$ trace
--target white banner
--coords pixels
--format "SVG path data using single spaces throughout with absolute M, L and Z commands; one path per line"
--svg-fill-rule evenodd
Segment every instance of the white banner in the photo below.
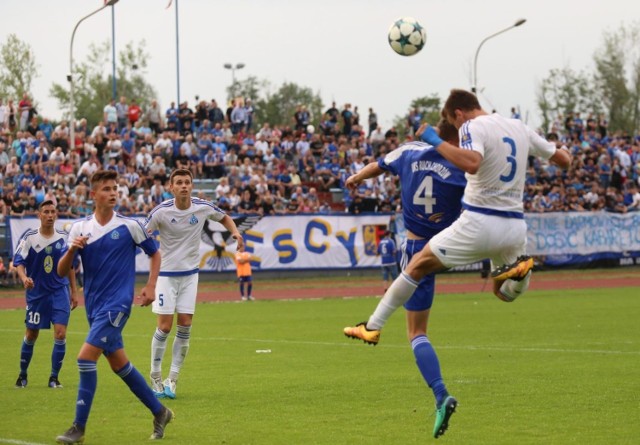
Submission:
M 640 251 L 640 213 L 617 214 L 604 212 L 585 213 L 579 212 L 569 212 L 565 213 L 524 214 L 528 229 L 528 236 L 527 253 L 534 255 L 559 255 L 576 254 L 581 255 L 610 252 L 620 253 L 634 251 Z
M 377 254 L 377 243 L 380 236 L 387 228 L 389 221 L 389 215 L 368 215 L 364 216 L 342 215 L 301 215 L 260 217 L 235 215 L 234 220 L 244 235 L 246 250 L 254 255 L 255 260 L 252 264 L 255 268 L 266 270 L 289 269 L 311 269 L 365 267 L 380 266 L 380 260 Z M 235 243 L 228 245 L 230 234 L 221 224 L 209 220 L 204 229 L 200 246 L 200 269 L 206 271 L 235 270 L 233 255 L 235 251 Z M 39 220 L 34 218 L 10 219 L 12 246 L 14 251 L 20 238 L 27 230 L 39 227 Z M 136 260 L 136 271 L 141 272 L 148 271 L 148 258 L 140 250 Z M 57 220 L 57 227 L 68 231 L 72 222 L 68 220 Z

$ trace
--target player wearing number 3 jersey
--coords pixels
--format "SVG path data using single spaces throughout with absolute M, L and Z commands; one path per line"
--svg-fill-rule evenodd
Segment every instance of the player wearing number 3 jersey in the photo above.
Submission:
M 524 221 L 522 199 L 528 155 L 538 156 L 555 163 L 563 168 L 568 168 L 572 159 L 567 151 L 556 149 L 555 145 L 543 139 L 517 119 L 508 119 L 495 114 L 490 115 L 482 110 L 475 94 L 462 90 L 452 90 L 443 108 L 443 117 L 459 129 L 460 147 L 443 141 L 434 129 L 425 123 L 415 135 L 433 146 L 449 162 L 466 172 L 467 184 L 463 199 L 464 212 L 452 225 L 433 237 L 419 253 L 415 254 L 403 272 L 390 287 L 367 322 L 354 336 L 373 343 L 378 343 L 380 331 L 393 312 L 410 298 L 424 276 L 455 266 L 467 264 L 487 258 L 499 267 L 492 272 L 494 294 L 503 301 L 512 301 L 528 288 L 533 261 L 530 257 L 524 256 L 526 243 L 526 225 Z M 436 439 L 447 430 L 449 419 L 457 405 L 457 401 L 447 393 L 438 397 L 435 423 L 433 433 Z

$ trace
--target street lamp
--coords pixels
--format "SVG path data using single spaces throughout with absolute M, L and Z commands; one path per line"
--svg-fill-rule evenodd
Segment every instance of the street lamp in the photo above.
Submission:
M 75 115 L 74 92 L 74 86 L 73 55 L 73 45 L 75 34 L 80 23 L 109 6 L 115 5 L 120 0 L 105 0 L 104 5 L 96 10 L 80 19 L 75 26 L 72 33 L 70 45 L 70 67 L 68 79 L 70 86 L 70 149 L 71 151 L 75 149 Z
M 235 71 L 241 69 L 245 67 L 245 63 L 237 63 L 235 66 L 229 63 L 225 63 L 224 66 L 225 69 L 230 69 L 232 72 L 232 84 L 235 84 Z
M 472 92 L 475 93 L 477 92 L 477 61 L 479 52 L 484 43 L 488 40 L 496 36 L 508 31 L 525 23 L 527 19 L 518 19 L 514 24 L 483 39 L 476 50 L 473 67 L 473 79 Z

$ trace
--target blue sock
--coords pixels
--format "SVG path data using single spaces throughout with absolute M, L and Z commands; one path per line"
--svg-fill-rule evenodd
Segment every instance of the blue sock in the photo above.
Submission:
M 20 358 L 20 376 L 27 376 L 27 370 L 33 355 L 34 345 L 35 341 L 28 341 L 25 336 L 22 344 Z
M 51 359 L 52 366 L 51 371 L 51 377 L 58 377 L 60 370 L 62 366 L 66 351 L 66 340 L 64 339 L 61 340 L 55 339 Z
M 130 389 L 147 408 L 155 415 L 161 412 L 163 405 L 158 400 L 147 384 L 144 378 L 134 366 L 129 361 L 125 366 L 115 373 L 127 384 Z
M 249 283 L 247 285 L 247 295 L 250 296 L 252 295 L 252 285 L 253 284 Z
M 435 397 L 437 406 L 439 406 L 449 394 L 443 381 L 438 358 L 434 349 L 428 339 L 425 335 L 417 335 L 411 342 L 411 344 L 417 365 L 425 381 L 432 390 Z
M 86 426 L 88 418 L 97 386 L 97 362 L 78 359 L 77 362 L 80 374 L 79 385 L 76 406 L 76 413 L 74 423 L 83 428 Z

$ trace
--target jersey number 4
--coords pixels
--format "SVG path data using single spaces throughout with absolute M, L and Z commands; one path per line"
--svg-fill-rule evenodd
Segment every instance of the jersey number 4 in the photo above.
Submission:
M 433 207 L 436 203 L 436 199 L 433 196 L 433 178 L 430 176 L 426 176 L 423 180 L 418 187 L 416 191 L 413 196 L 413 204 L 417 206 L 418 205 L 424 205 L 425 209 L 425 214 L 429 214 L 433 213 Z

